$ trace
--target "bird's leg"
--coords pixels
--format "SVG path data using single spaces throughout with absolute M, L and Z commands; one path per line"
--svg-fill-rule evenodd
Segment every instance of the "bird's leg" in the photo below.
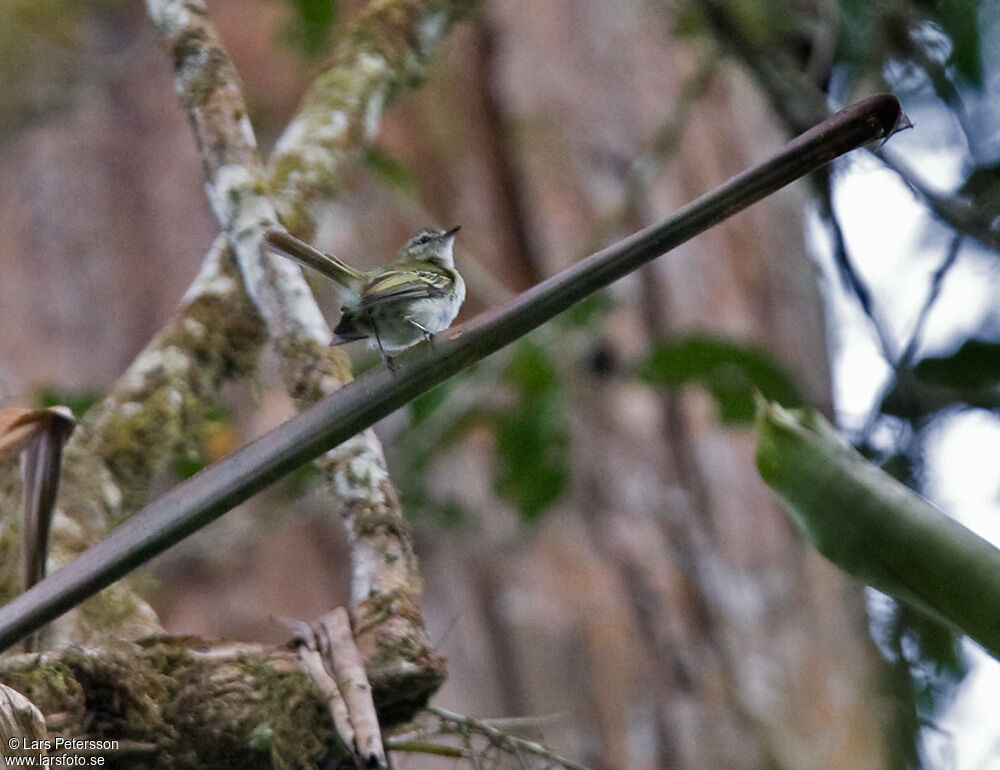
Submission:
M 366 311 L 368 318 L 369 324 L 376 339 L 377 345 L 382 359 L 389 369 L 391 371 L 395 372 L 396 368 L 391 356 L 386 353 L 382 343 L 375 323 L 370 308 Z
M 420 330 L 426 342 L 433 343 L 434 338 L 434 334 L 420 324 L 416 322 L 411 319 L 407 319 L 409 322 L 419 330 Z

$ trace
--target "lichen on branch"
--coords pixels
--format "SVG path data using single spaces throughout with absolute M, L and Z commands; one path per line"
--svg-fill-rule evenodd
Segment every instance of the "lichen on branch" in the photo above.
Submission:
M 155 336 L 101 403 L 90 411 L 67 451 L 66 477 L 52 550 L 57 565 L 72 558 L 145 503 L 152 481 L 195 446 L 206 409 L 215 403 L 222 382 L 253 372 L 262 345 L 271 338 L 283 361 L 283 375 L 291 395 L 305 405 L 335 390 L 351 378 L 346 356 L 326 346 L 331 334 L 297 266 L 260 252 L 260 232 L 278 221 L 268 192 L 279 189 L 283 216 L 300 234 L 311 226 L 304 208 L 312 195 L 336 189 L 343 165 L 372 137 L 387 106 L 401 91 L 418 83 L 429 51 L 475 3 L 403 0 L 376 2 L 356 19 L 282 139 L 280 157 L 267 171 L 261 163 L 238 77 L 199 0 L 147 0 L 148 10 L 175 62 L 175 85 L 195 134 L 209 186 L 209 197 L 224 232 L 213 244 L 177 315 Z M 319 459 L 347 528 L 353 559 L 353 617 L 375 691 L 391 713 L 402 713 L 433 691 L 443 679 L 443 662 L 430 646 L 417 603 L 421 588 L 410 535 L 375 435 L 367 431 Z M 134 638 L 159 630 L 153 611 L 125 584 L 117 584 L 61 619 L 49 640 L 53 645 L 96 644 L 113 637 Z M 294 184 L 285 172 L 311 162 L 310 185 Z
M 329 65 L 308 89 L 300 109 L 277 142 L 269 163 L 272 198 L 287 228 L 299 234 L 308 230 L 302 202 L 337 192 L 346 162 L 375 137 L 385 111 L 404 90 L 420 84 L 429 56 L 454 23 L 466 17 L 480 4 L 480 0 L 379 0 L 363 9 L 330 56 Z

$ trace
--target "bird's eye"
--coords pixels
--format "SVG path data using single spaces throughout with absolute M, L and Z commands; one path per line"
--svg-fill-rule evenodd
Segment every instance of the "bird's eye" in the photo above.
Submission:
M 419 245 L 423 245 L 429 242 L 431 238 L 429 235 L 423 235 L 417 239 L 416 243 Z

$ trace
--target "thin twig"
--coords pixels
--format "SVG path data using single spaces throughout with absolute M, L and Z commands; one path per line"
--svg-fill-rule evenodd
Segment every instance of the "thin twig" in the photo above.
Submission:
M 362 765 L 370 770 L 388 767 L 382 742 L 381 731 L 372 696 L 372 691 L 350 622 L 347 609 L 338 607 L 316 621 L 312 626 L 327 670 L 331 673 L 342 696 L 353 731 L 353 747 Z
M 713 0 L 705 4 L 719 37 L 755 78 L 770 101 L 777 114 L 792 131 L 800 131 L 804 119 L 808 123 L 821 121 L 828 112 L 828 97 L 818 87 L 801 73 L 778 62 L 774 47 L 762 51 L 759 46 L 755 46 L 743 27 L 734 22 L 724 3 Z M 867 150 L 898 175 L 938 218 L 953 228 L 974 238 L 989 248 L 1000 251 L 1000 228 L 992 227 L 996 212 L 969 203 L 959 197 L 938 194 L 927 185 L 898 154 L 878 147 Z
M 910 337 L 898 356 L 885 355 L 887 361 L 891 363 L 892 369 L 891 375 L 882 388 L 880 394 L 874 401 L 863 424 L 854 441 L 857 446 L 866 446 L 869 442 L 872 433 L 882 413 L 882 405 L 886 396 L 899 384 L 901 374 L 911 363 L 919 347 L 924 327 L 931 311 L 940 293 L 945 277 L 957 259 L 964 237 L 961 233 L 957 233 L 952 239 L 944 259 L 931 277 L 928 293 L 921 308 L 918 312 Z
M 324 697 L 332 720 L 339 751 L 345 756 L 352 756 L 354 752 L 355 734 L 346 703 L 337 683 L 325 666 L 314 630 L 308 623 L 292 618 L 279 618 L 281 622 L 293 631 L 293 641 L 300 666 Z
M 669 115 L 660 126 L 644 151 L 631 159 L 614 156 L 607 159 L 622 176 L 623 194 L 621 202 L 593 228 L 591 238 L 596 239 L 604 237 L 611 232 L 619 232 L 622 225 L 630 229 L 636 221 L 641 199 L 652 180 L 678 148 L 688 124 L 693 107 L 709 86 L 718 68 L 718 62 L 714 57 L 699 63 L 697 69 L 682 83 L 677 97 L 671 106 Z
M 435 755 L 453 758 L 468 759 L 470 755 L 470 750 L 435 743 L 411 740 L 400 740 L 390 737 L 386 742 L 386 748 L 395 751 Z
M 569 759 L 556 754 L 540 744 L 503 732 L 492 727 L 486 722 L 436 707 L 428 706 L 427 711 L 436 716 L 444 722 L 458 727 L 464 730 L 482 735 L 495 745 L 515 754 L 520 751 L 534 755 L 570 770 L 590 770 L 584 766 Z
M 938 218 L 953 228 L 974 238 L 987 247 L 1000 252 L 1000 230 L 993 226 L 994 212 L 984 207 L 978 207 L 954 196 L 941 195 L 933 191 L 903 159 L 900 155 L 884 148 L 871 151 L 885 166 L 897 174 L 900 178 L 931 210 Z
M 926 322 L 940 294 L 944 279 L 956 261 L 960 251 L 964 236 L 959 233 L 951 239 L 948 250 L 943 261 L 931 276 L 930 283 L 927 296 L 917 316 L 909 339 L 892 368 L 896 374 L 903 369 L 909 366 L 919 348 Z
M 828 178 L 827 183 L 821 194 L 832 242 L 833 259 L 846 284 L 857 300 L 862 312 L 870 323 L 880 350 L 886 361 L 891 362 L 896 356 L 892 339 L 888 326 L 883 320 L 869 288 L 857 271 L 847 245 L 840 219 L 834 207 Z

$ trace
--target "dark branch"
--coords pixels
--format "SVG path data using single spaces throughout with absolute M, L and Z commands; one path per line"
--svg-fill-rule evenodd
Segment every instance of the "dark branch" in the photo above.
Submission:
M 181 484 L 137 514 L 75 560 L 0 609 L 0 650 L 11 644 L 213 520 L 291 470 L 344 441 L 428 389 L 538 327 L 578 301 L 849 150 L 892 134 L 904 116 L 896 98 L 883 94 L 857 103 L 803 134 L 766 162 L 742 173 L 665 220 L 592 255 L 466 325 L 442 336 L 448 338 L 398 357 L 394 373 L 382 367 L 325 398 L 306 411 Z

